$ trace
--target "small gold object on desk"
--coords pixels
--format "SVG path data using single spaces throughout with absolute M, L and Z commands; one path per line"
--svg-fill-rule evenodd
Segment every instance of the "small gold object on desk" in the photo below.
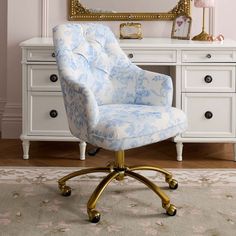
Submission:
M 120 39 L 142 39 L 142 35 L 141 24 L 139 23 L 123 23 L 121 24 L 120 25 Z
M 205 9 L 208 8 L 213 8 L 215 5 L 215 1 L 213 0 L 194 0 L 194 6 L 198 8 L 202 8 L 203 9 L 203 13 L 202 28 L 202 32 L 199 34 L 193 37 L 192 40 L 199 41 L 211 41 L 211 37 L 205 30 Z
M 203 8 L 203 15 L 202 28 L 202 32 L 199 34 L 193 37 L 192 40 L 197 41 L 211 41 L 209 40 L 211 36 L 205 31 L 205 8 Z

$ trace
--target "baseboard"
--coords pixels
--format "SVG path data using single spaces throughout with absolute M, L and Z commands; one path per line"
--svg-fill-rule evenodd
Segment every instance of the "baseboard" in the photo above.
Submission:
M 1 128 L 2 117 L 3 115 L 6 102 L 4 99 L 0 98 L 0 133 L 2 129 L 1 130 L 2 126 Z
M 2 138 L 8 139 L 12 139 L 19 138 L 21 134 L 22 128 L 22 111 L 21 104 L 19 104 L 7 103 L 4 110 L 2 117 L 1 130 Z

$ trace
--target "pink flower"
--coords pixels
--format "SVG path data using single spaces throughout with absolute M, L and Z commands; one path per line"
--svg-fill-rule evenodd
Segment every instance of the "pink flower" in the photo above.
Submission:
M 52 212 L 58 212 L 60 208 L 60 206 L 62 203 L 62 202 L 56 199 L 54 199 L 50 205 L 49 205 L 47 209 Z
M 6 218 L 2 218 L 1 220 L 0 218 L 0 225 L 5 225 L 5 226 L 10 224 L 11 222 L 11 220 Z
M 10 212 L 6 212 L 4 213 L 0 213 L 0 218 L 10 217 L 8 216 L 10 216 Z
M 41 223 L 37 225 L 37 228 L 43 229 L 47 229 L 53 226 L 53 223 L 51 222 L 47 222 L 45 223 Z

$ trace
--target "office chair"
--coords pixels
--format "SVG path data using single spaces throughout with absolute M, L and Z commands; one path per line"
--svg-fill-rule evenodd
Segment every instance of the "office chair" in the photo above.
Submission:
M 143 183 L 152 190 L 160 197 L 163 207 L 168 215 L 172 216 L 176 214 L 176 207 L 170 203 L 170 199 L 159 187 L 135 171 L 144 170 L 151 170 L 159 172 L 165 176 L 165 180 L 171 189 L 176 189 L 179 185 L 170 172 L 160 168 L 151 166 L 126 166 L 124 151 L 130 149 L 158 142 L 180 134 L 186 129 L 187 125 L 186 115 L 180 110 L 171 106 L 173 93 L 172 82 L 170 76 L 143 70 L 131 62 L 122 50 L 110 29 L 102 24 L 88 23 L 84 24 L 65 24 L 54 27 L 53 36 L 57 63 L 66 112 L 71 133 L 76 137 L 95 146 L 115 152 L 115 162 L 105 167 L 83 169 L 67 175 L 59 180 L 59 188 L 64 196 L 69 196 L 72 190 L 65 182 L 74 177 L 95 172 L 104 172 L 108 174 L 100 183 L 94 191 L 87 204 L 87 210 L 90 222 L 97 223 L 100 219 L 100 214 L 96 209 L 96 204 L 103 191 L 112 180 L 122 181 L 126 176 L 133 178 Z

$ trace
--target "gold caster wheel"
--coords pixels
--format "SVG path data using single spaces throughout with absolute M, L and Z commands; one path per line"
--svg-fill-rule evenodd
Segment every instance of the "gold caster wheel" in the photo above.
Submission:
M 92 210 L 88 210 L 89 221 L 92 223 L 98 223 L 100 221 L 101 215 L 97 210 L 93 209 Z
M 166 210 L 167 215 L 171 216 L 175 216 L 177 212 L 177 208 L 172 204 L 170 204 L 170 205 Z
M 90 222 L 93 223 L 98 223 L 100 220 L 101 215 L 97 210 L 93 209 L 92 210 L 88 210 L 88 214 Z
M 61 194 L 66 197 L 70 196 L 71 194 L 71 188 L 69 186 L 65 186 L 67 185 L 61 186 L 59 184 L 59 189 L 61 190 Z
M 177 180 L 173 179 L 169 182 L 169 188 L 173 190 L 177 189 L 178 188 L 178 184 Z

